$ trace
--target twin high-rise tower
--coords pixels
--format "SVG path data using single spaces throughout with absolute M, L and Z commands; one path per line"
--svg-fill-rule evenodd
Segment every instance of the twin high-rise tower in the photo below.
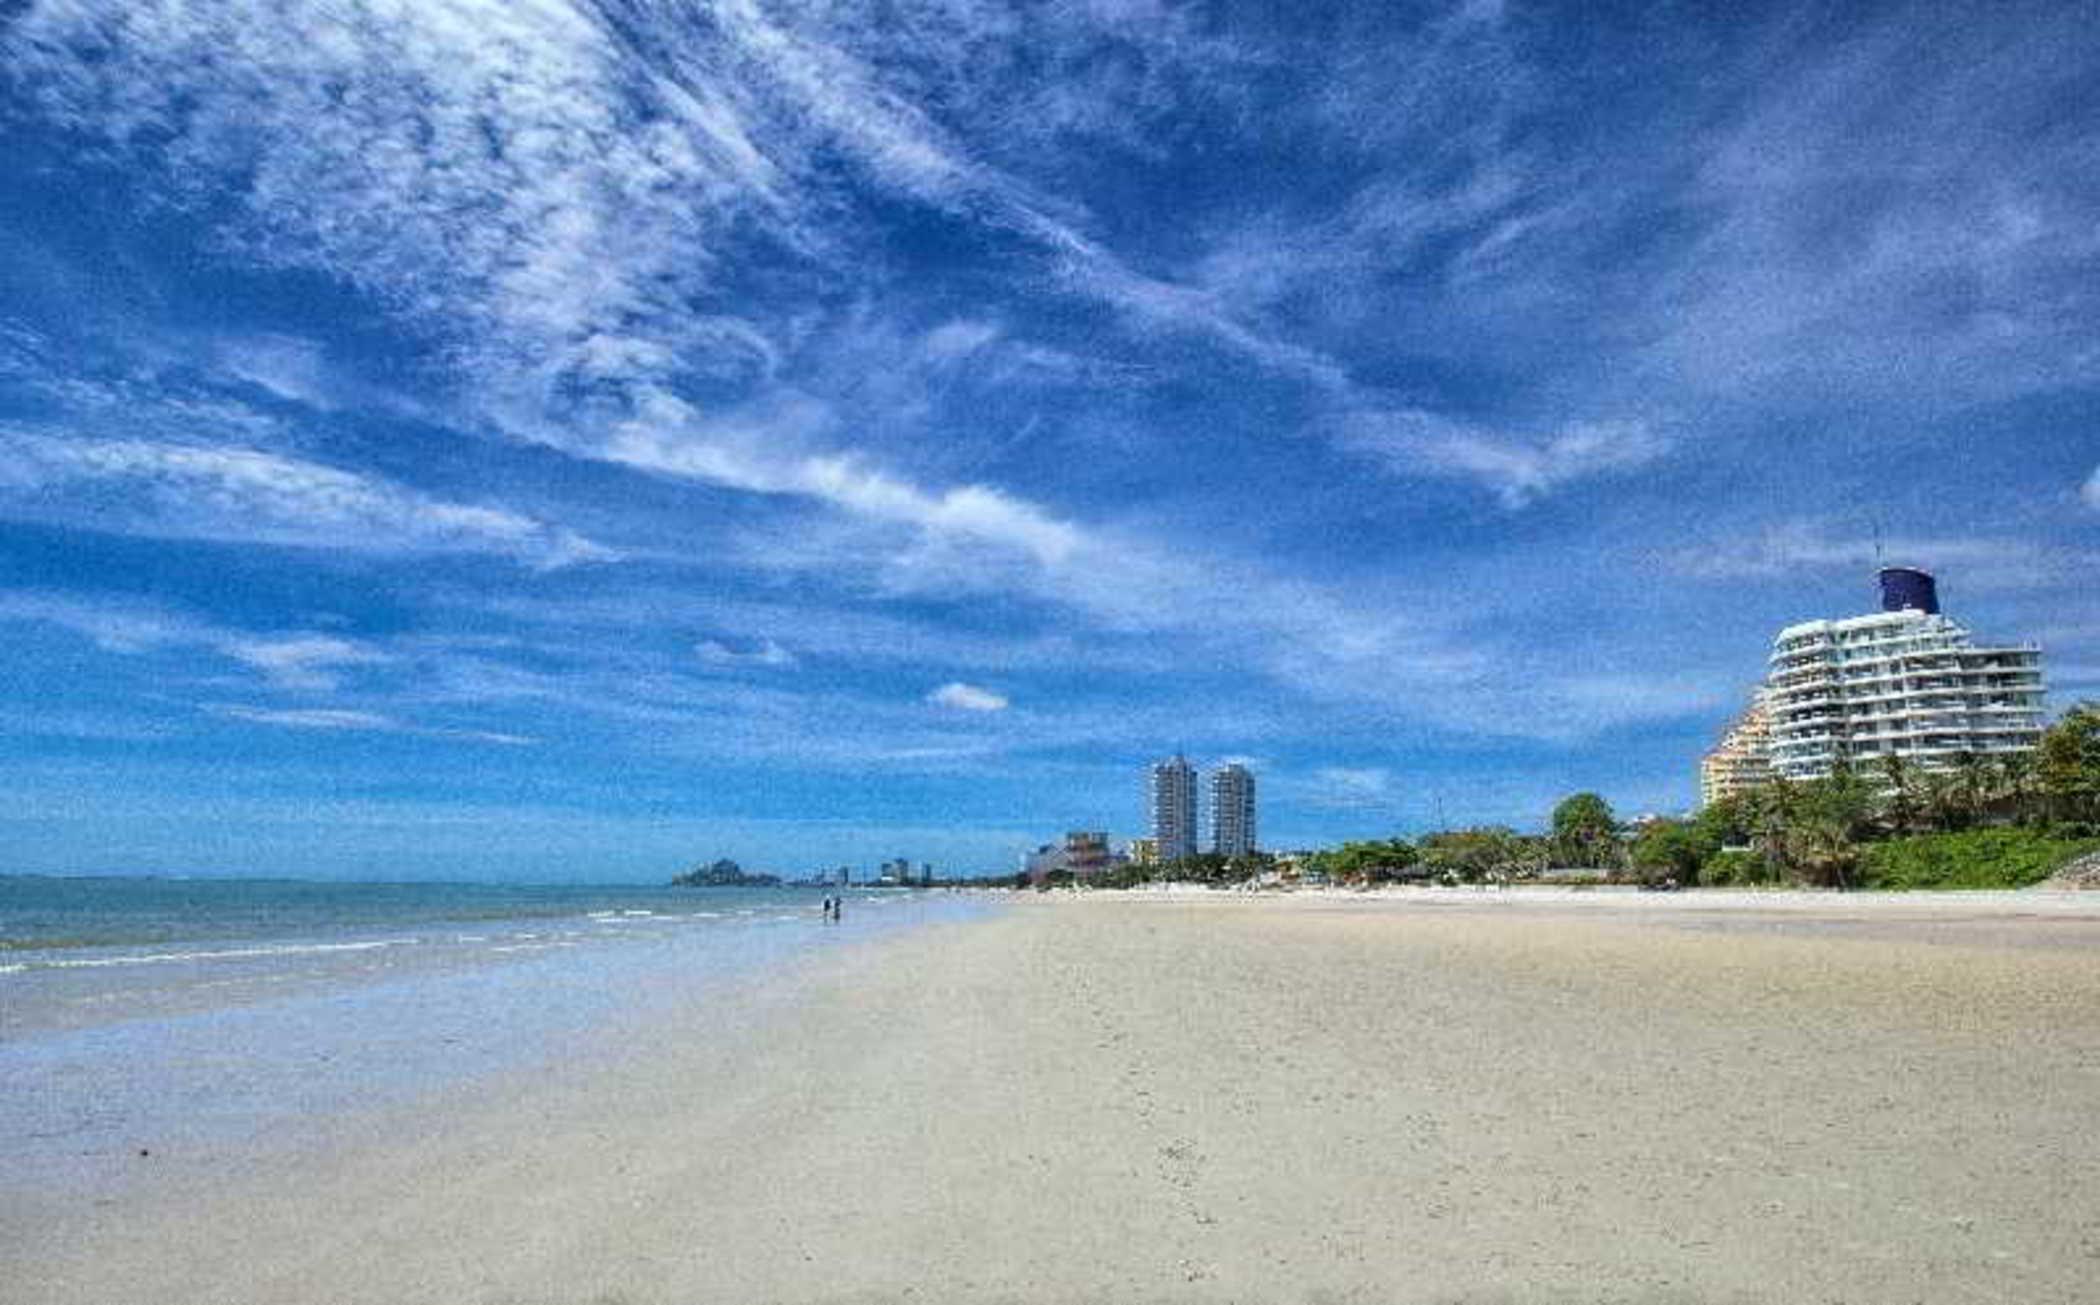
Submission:
M 1151 837 L 1158 857 L 1164 861 L 1185 860 L 1198 854 L 1198 771 L 1180 754 L 1152 766 L 1149 771 L 1146 797 Z M 1227 763 L 1210 774 L 1211 851 L 1227 857 L 1252 853 L 1257 847 L 1255 775 L 1239 763 Z
M 1253 853 L 1256 849 L 1256 820 L 1255 777 L 1251 771 L 1238 763 L 1228 763 L 1213 771 L 1210 777 L 1212 851 L 1228 857 Z

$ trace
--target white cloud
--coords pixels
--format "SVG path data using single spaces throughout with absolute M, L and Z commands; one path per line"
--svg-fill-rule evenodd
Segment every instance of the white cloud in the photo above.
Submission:
M 0 513 L 39 520 L 68 508 L 75 493 L 86 499 L 97 528 L 151 536 L 237 540 L 382 552 L 492 553 L 543 568 L 613 559 L 614 552 L 577 534 L 504 509 L 437 499 L 399 484 L 255 448 L 67 437 L 0 428 Z M 109 484 L 132 491 L 122 498 L 108 493 Z
M 318 708 L 272 709 L 228 705 L 210 708 L 213 713 L 251 722 L 301 729 L 396 732 L 404 728 L 399 722 L 382 714 L 359 710 Z
M 703 640 L 695 646 L 695 654 L 706 664 L 724 667 L 757 666 L 772 668 L 793 668 L 799 663 L 794 654 L 769 638 L 763 640 L 754 648 L 738 649 L 718 640 Z
M 950 682 L 930 692 L 925 700 L 935 705 L 973 712 L 997 712 L 1005 709 L 1010 705 L 1007 698 L 990 690 L 960 682 Z
M 1036 505 L 985 485 L 930 489 L 871 466 L 851 454 L 779 455 L 772 450 L 771 429 L 724 430 L 672 395 L 656 394 L 598 455 L 634 468 L 693 478 L 750 492 L 813 498 L 869 520 L 907 526 L 938 536 L 963 538 L 1025 554 L 1044 564 L 1057 564 L 1076 553 L 1086 537 L 1077 526 L 1058 519 Z M 797 409 L 788 419 L 799 426 L 809 419 Z
M 338 668 L 386 663 L 390 657 L 340 638 L 320 634 L 273 640 L 233 639 L 222 644 L 222 652 L 262 672 L 277 687 L 301 690 L 329 690 L 339 683 Z
M 1313 771 L 1307 800 L 1318 805 L 1340 808 L 1381 808 L 1389 806 L 1398 797 L 1391 772 L 1381 767 L 1325 767 Z
M 1493 491 L 1506 508 L 1518 509 L 1576 481 L 1642 467 L 1666 455 L 1671 441 L 1645 421 L 1576 422 L 1543 437 L 1524 437 L 1459 423 L 1422 410 L 1355 412 L 1338 423 L 1342 445 L 1376 458 L 1401 474 L 1425 474 L 1473 481 Z
M 105 651 L 133 655 L 169 646 L 216 643 L 224 633 L 155 605 L 126 600 L 96 601 L 37 591 L 0 591 L 0 619 L 52 624 L 87 638 Z
M 385 714 L 362 710 L 318 708 L 280 709 L 219 704 L 206 706 L 204 710 L 212 714 L 251 723 L 298 730 L 400 734 L 511 746 L 530 746 L 536 741 L 528 737 L 504 732 L 421 726 L 406 722 Z
M 1849 571 L 1869 580 L 1878 564 L 1918 566 L 1953 577 L 1963 589 L 2015 590 L 2047 587 L 2076 581 L 2100 559 L 2087 550 L 2046 546 L 2034 539 L 1896 534 L 1877 541 L 1870 533 L 1845 533 L 1824 522 L 1793 518 L 1678 552 L 1672 559 L 1677 570 L 1686 575 L 1717 578 L 1780 579 L 1808 572 Z
M 999 338 L 1002 333 L 997 325 L 981 320 L 958 319 L 946 322 L 926 333 L 922 347 L 925 355 L 936 363 L 952 362 L 973 354 Z
M 256 335 L 221 339 L 214 344 L 214 362 L 221 371 L 267 391 L 281 399 L 322 410 L 338 407 L 336 389 L 319 345 L 310 340 L 286 335 Z
M 834 412 L 769 381 L 812 315 L 793 287 L 798 274 L 829 296 L 840 276 L 862 277 L 834 227 L 833 162 L 842 154 L 887 190 L 1024 241 L 1064 289 L 1118 308 L 1146 334 L 1165 326 L 1335 394 L 1349 385 L 1332 358 L 1271 333 L 1211 289 L 1143 270 L 1086 232 L 1087 214 L 995 167 L 892 81 L 932 67 L 965 72 L 981 57 L 1037 58 L 1047 46 L 1029 37 L 1026 54 L 982 15 L 957 19 L 975 44 L 969 59 L 947 63 L 891 47 L 892 27 L 833 11 L 787 14 L 740 1 L 716 7 L 711 22 L 657 31 L 646 53 L 612 34 L 599 13 L 562 4 L 430 6 L 392 0 L 363 11 L 307 0 L 207 12 L 166 0 L 139 0 L 112 29 L 81 8 L 36 9 L 19 21 L 9 46 L 38 105 L 65 124 L 132 146 L 147 139 L 167 187 L 213 196 L 229 176 L 246 180 L 245 214 L 228 236 L 275 264 L 315 269 L 365 288 L 454 347 L 475 387 L 466 398 L 513 435 L 637 470 L 825 504 L 858 529 L 884 585 L 998 587 L 1080 610 L 1115 630 L 1202 630 L 1230 603 L 1249 627 L 1223 636 L 1287 678 L 1378 695 L 1450 664 L 1398 621 L 1365 614 L 1356 603 L 1240 566 L 1230 581 L 1181 549 L 1106 530 L 989 483 L 944 484 L 826 442 L 847 426 Z M 1164 70 L 1239 59 L 1178 16 L 1052 6 L 1057 47 L 1085 55 L 1103 36 Z M 421 548 L 448 539 L 560 561 L 583 560 L 598 547 L 542 525 L 413 504 L 407 534 Z M 758 310 L 716 292 L 714 268 L 755 238 L 788 285 L 788 305 Z M 704 412 L 673 393 L 682 373 L 762 383 L 759 403 Z M 1003 348 L 985 321 L 955 319 L 921 340 L 925 363 Z M 219 492 L 262 500 L 262 510 L 227 514 L 296 539 L 313 535 L 247 474 Z M 1126 145 L 1143 143 L 1126 110 L 1079 98 L 1056 131 L 1114 131 Z M 255 370 L 280 393 L 310 391 L 296 348 Z M 1175 73 L 1178 93 L 1209 94 L 1222 83 Z M 362 524 L 328 533 L 353 544 L 389 534 Z M 909 40 L 946 41 L 929 10 Z
M 2081 497 L 2087 506 L 2100 510 L 2100 467 L 2096 467 L 2093 473 L 2084 484 L 2081 491 Z
M 227 629 L 151 603 L 122 598 L 88 599 L 31 591 L 0 591 L 0 619 L 47 623 L 82 635 L 107 652 L 134 656 L 165 649 L 200 648 L 228 658 L 261 673 L 275 688 L 317 692 L 336 688 L 341 668 L 387 664 L 395 660 L 391 655 L 338 636 L 313 633 L 259 635 Z

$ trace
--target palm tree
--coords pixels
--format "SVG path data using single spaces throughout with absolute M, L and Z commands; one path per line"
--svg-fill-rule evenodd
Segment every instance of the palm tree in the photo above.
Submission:
M 1951 770 L 1925 772 L 1919 785 L 1921 807 L 1928 823 L 1939 832 L 1954 832 L 1967 826 L 1967 808 L 1962 792 L 1960 776 Z
M 1745 794 L 1746 822 L 1752 846 L 1763 856 L 1769 870 L 1790 873 L 1796 865 L 1795 820 L 1798 803 L 1798 787 L 1783 777 L 1777 777 Z
M 2037 771 L 2035 755 L 2029 751 L 2012 751 L 2000 754 L 1997 759 L 1996 792 L 2008 805 L 2012 819 L 2019 824 L 2029 824 L 2033 815 Z
M 1877 802 L 1874 785 L 1842 767 L 1825 778 L 1804 786 L 1795 825 L 1796 856 L 1813 883 L 1843 889 L 1855 887 L 1859 841 L 1874 817 Z
M 1892 752 L 1881 755 L 1880 759 L 1884 789 L 1884 814 L 1891 832 L 1899 836 L 1913 832 L 1920 819 L 1920 798 L 1914 773 L 1900 754 Z
M 1967 810 L 1968 824 L 1981 823 L 1990 797 L 1990 763 L 1986 758 L 1972 751 L 1964 750 L 1957 753 L 1953 760 L 1953 769 L 1960 797 Z

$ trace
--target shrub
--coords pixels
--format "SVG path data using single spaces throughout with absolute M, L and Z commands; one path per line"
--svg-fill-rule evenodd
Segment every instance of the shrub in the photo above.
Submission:
M 1780 881 L 1783 876 L 1769 865 L 1764 857 L 1756 853 L 1739 849 L 1730 849 L 1714 853 L 1699 868 L 1699 883 L 1709 886 L 1734 886 L 1766 884 Z
M 1860 862 L 1865 886 L 1878 889 L 2009 889 L 2025 887 L 2043 880 L 2069 860 L 2100 845 L 2091 840 L 2057 838 L 2032 830 L 2012 828 L 1978 830 L 1895 839 L 1866 848 Z

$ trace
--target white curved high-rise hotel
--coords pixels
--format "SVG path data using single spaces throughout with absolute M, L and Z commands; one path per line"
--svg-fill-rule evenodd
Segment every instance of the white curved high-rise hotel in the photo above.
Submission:
M 1884 611 L 1846 619 L 1803 622 L 1780 630 L 1770 656 L 1764 703 L 1769 715 L 1769 762 L 1772 773 L 1792 780 L 1826 776 L 1840 756 L 1862 769 L 1891 754 L 1926 770 L 1945 767 L 1963 753 L 1989 755 L 2033 749 L 2040 740 L 2045 692 L 2038 647 L 2032 644 L 1976 645 L 1969 630 L 1939 612 L 1935 584 L 1930 574 L 1908 568 L 1885 568 L 1881 573 Z

